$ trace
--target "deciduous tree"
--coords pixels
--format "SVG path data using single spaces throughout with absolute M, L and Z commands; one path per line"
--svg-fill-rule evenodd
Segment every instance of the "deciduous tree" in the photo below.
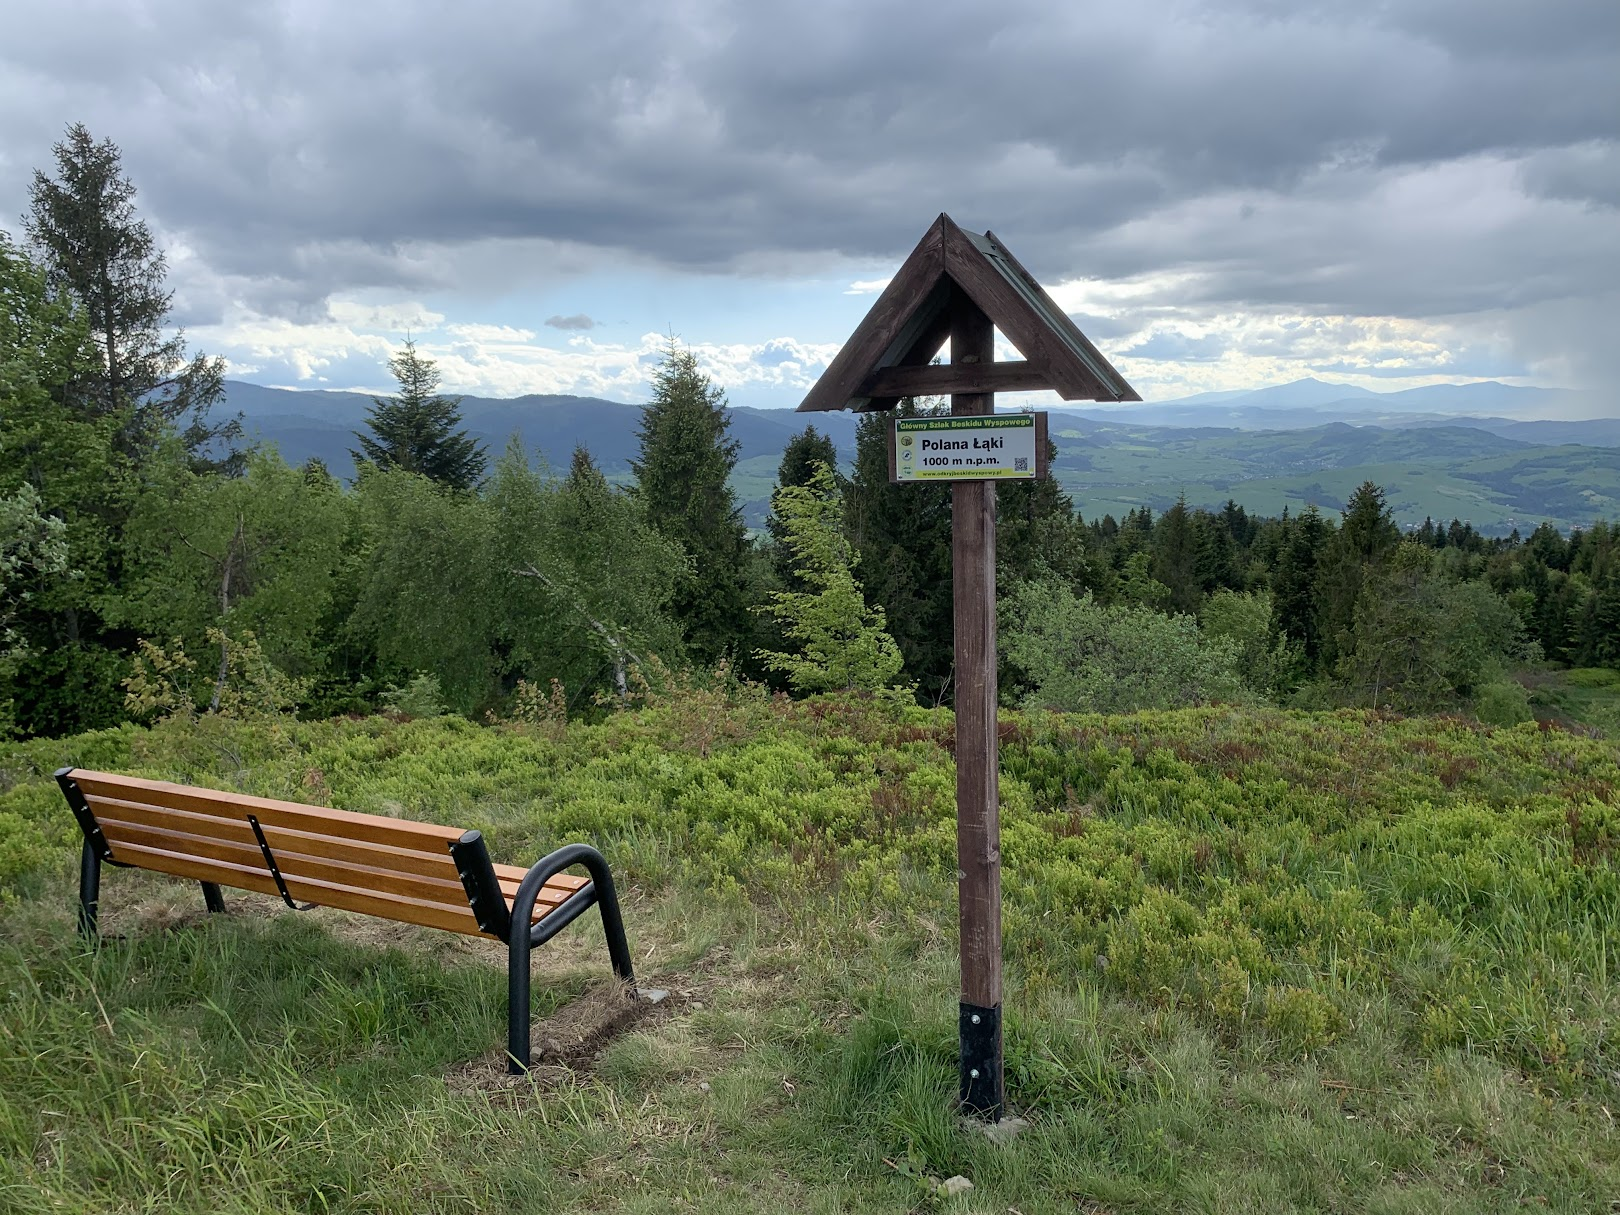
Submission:
M 1066 711 L 1126 712 L 1204 703 L 1214 700 L 1252 701 L 1238 670 L 1240 646 L 1227 638 L 1204 638 L 1190 615 L 1167 616 L 1145 608 L 1122 605 L 1104 607 L 1087 594 L 1077 597 L 1065 586 L 1050 582 L 1022 584 L 1012 589 L 1002 608 L 1002 641 L 1010 660 L 1023 674 L 1026 705 Z
M 10 244 L 0 232 L 0 496 L 32 490 L 42 516 L 59 522 L 74 578 L 42 577 L 38 570 L 16 572 L 27 598 L 17 603 L 12 625 L 20 641 L 10 675 L 18 725 L 27 733 L 56 733 L 114 724 L 122 716 L 123 649 L 135 643 L 108 620 L 119 615 L 125 564 L 123 529 L 137 488 L 128 459 L 117 447 L 118 415 L 95 416 L 82 407 L 81 392 L 95 369 L 95 353 L 83 314 L 71 294 L 51 291 L 46 272 Z
M 497 611 L 509 651 L 509 677 L 520 676 L 538 687 L 557 679 L 576 703 L 609 686 L 621 699 L 629 693 L 629 666 L 647 667 L 654 655 L 669 664 L 680 658 L 680 632 L 669 607 L 677 584 L 688 572 L 688 558 L 679 546 L 650 525 L 640 501 L 608 483 L 583 447 L 575 449 L 567 478 L 559 482 L 534 473 L 518 449 L 510 450 L 498 464 L 486 497 L 494 515 L 494 553 L 508 577 Z
M 130 543 L 137 572 L 130 587 L 131 613 L 143 635 L 154 638 L 180 637 L 191 654 L 202 655 L 213 632 L 218 650 L 213 687 L 203 700 L 218 709 L 236 658 L 231 651 L 236 638 L 256 634 L 263 659 L 293 678 L 319 674 L 333 638 L 322 636 L 340 573 L 349 502 L 332 485 L 313 482 L 269 451 L 252 454 L 244 476 L 230 479 L 181 470 L 147 490 L 130 526 Z

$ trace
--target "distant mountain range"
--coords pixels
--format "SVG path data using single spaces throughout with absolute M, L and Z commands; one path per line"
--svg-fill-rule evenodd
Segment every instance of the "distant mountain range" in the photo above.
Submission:
M 1595 393 L 1505 385 L 1494 381 L 1458 385 L 1444 384 L 1386 393 L 1306 378 L 1292 383 L 1249 391 L 1204 393 L 1166 401 L 1124 406 L 1079 406 L 1093 416 L 1126 418 L 1135 423 L 1172 426 L 1231 427 L 1242 429 L 1298 429 L 1339 421 L 1357 425 L 1406 426 L 1540 421 L 1603 420 L 1620 414 L 1620 401 Z
M 605 473 L 628 473 L 630 460 L 637 452 L 641 405 L 568 395 L 530 395 L 509 400 L 463 396 L 460 409 L 466 429 L 498 456 L 514 434 L 555 468 L 566 468 L 576 445 L 586 446 Z M 293 464 L 318 455 L 336 475 L 352 476 L 351 449 L 357 446 L 353 432 L 363 427 L 372 398 L 362 393 L 279 389 L 228 380 L 226 409 L 243 414 L 248 431 L 279 447 L 284 458 Z M 742 459 L 768 455 L 777 460 L 790 436 L 804 429 L 806 418 L 791 411 L 741 408 L 732 409 L 731 436 L 742 444 Z M 853 450 L 855 420 L 852 415 L 824 416 L 829 424 L 818 428 L 833 434 L 841 446 Z
M 1314 503 L 1327 511 L 1340 509 L 1354 487 L 1369 478 L 1383 486 L 1400 523 L 1461 518 L 1487 533 L 1527 530 L 1545 519 L 1565 528 L 1620 516 L 1620 417 L 1589 416 L 1601 406 L 1589 395 L 1497 384 L 1447 385 L 1383 394 L 1310 380 L 1250 392 L 1201 394 L 1180 400 L 1116 407 L 1091 405 L 1051 407 L 1051 433 L 1060 450 L 1053 472 L 1086 517 L 1123 513 L 1139 505 L 1163 511 L 1183 493 L 1190 505 L 1216 507 L 1232 497 L 1254 513 L 1273 514 Z M 641 406 L 576 396 L 536 395 L 512 399 L 462 398 L 465 427 L 498 455 L 514 435 L 555 469 L 565 469 L 575 446 L 585 445 L 610 479 L 624 480 L 636 451 Z M 290 463 L 318 456 L 336 475 L 352 476 L 353 431 L 362 427 L 372 399 L 363 393 L 285 390 L 229 380 L 226 408 L 242 414 L 250 436 L 275 445 Z M 745 407 L 732 410 L 731 436 L 741 445 L 733 481 L 751 525 L 761 527 L 783 446 L 809 423 L 830 436 L 845 462 L 853 458 L 856 416 L 844 413 L 807 414 Z

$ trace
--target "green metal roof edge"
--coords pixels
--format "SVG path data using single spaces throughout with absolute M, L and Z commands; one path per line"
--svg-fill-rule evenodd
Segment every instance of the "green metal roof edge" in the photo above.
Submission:
M 1030 279 L 1014 261 L 1008 261 L 1011 256 L 989 232 L 982 234 L 961 228 L 962 233 L 1031 308 L 1046 326 L 1101 384 L 1111 391 L 1115 400 L 1140 399 L 1135 391 L 1078 329 L 1071 320 L 1034 280 Z

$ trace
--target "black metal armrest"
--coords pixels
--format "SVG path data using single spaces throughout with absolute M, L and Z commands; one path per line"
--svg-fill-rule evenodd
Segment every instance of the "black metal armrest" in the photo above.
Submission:
M 554 851 L 528 870 L 513 897 L 509 933 L 509 1025 L 508 1040 L 509 1070 L 517 1074 L 527 1070 L 530 1062 L 530 957 L 531 949 L 549 940 L 594 904 L 600 910 L 613 972 L 633 991 L 634 974 L 612 874 L 604 856 L 587 844 L 571 844 Z M 576 865 L 584 866 L 591 879 L 535 924 L 531 924 L 534 908 L 544 884 L 557 874 Z

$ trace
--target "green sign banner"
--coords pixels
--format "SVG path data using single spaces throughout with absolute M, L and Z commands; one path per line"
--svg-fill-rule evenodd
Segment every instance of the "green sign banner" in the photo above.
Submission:
M 1018 479 L 1035 479 L 1037 472 L 1036 449 L 1036 415 L 1026 414 L 899 419 L 895 420 L 895 481 Z

